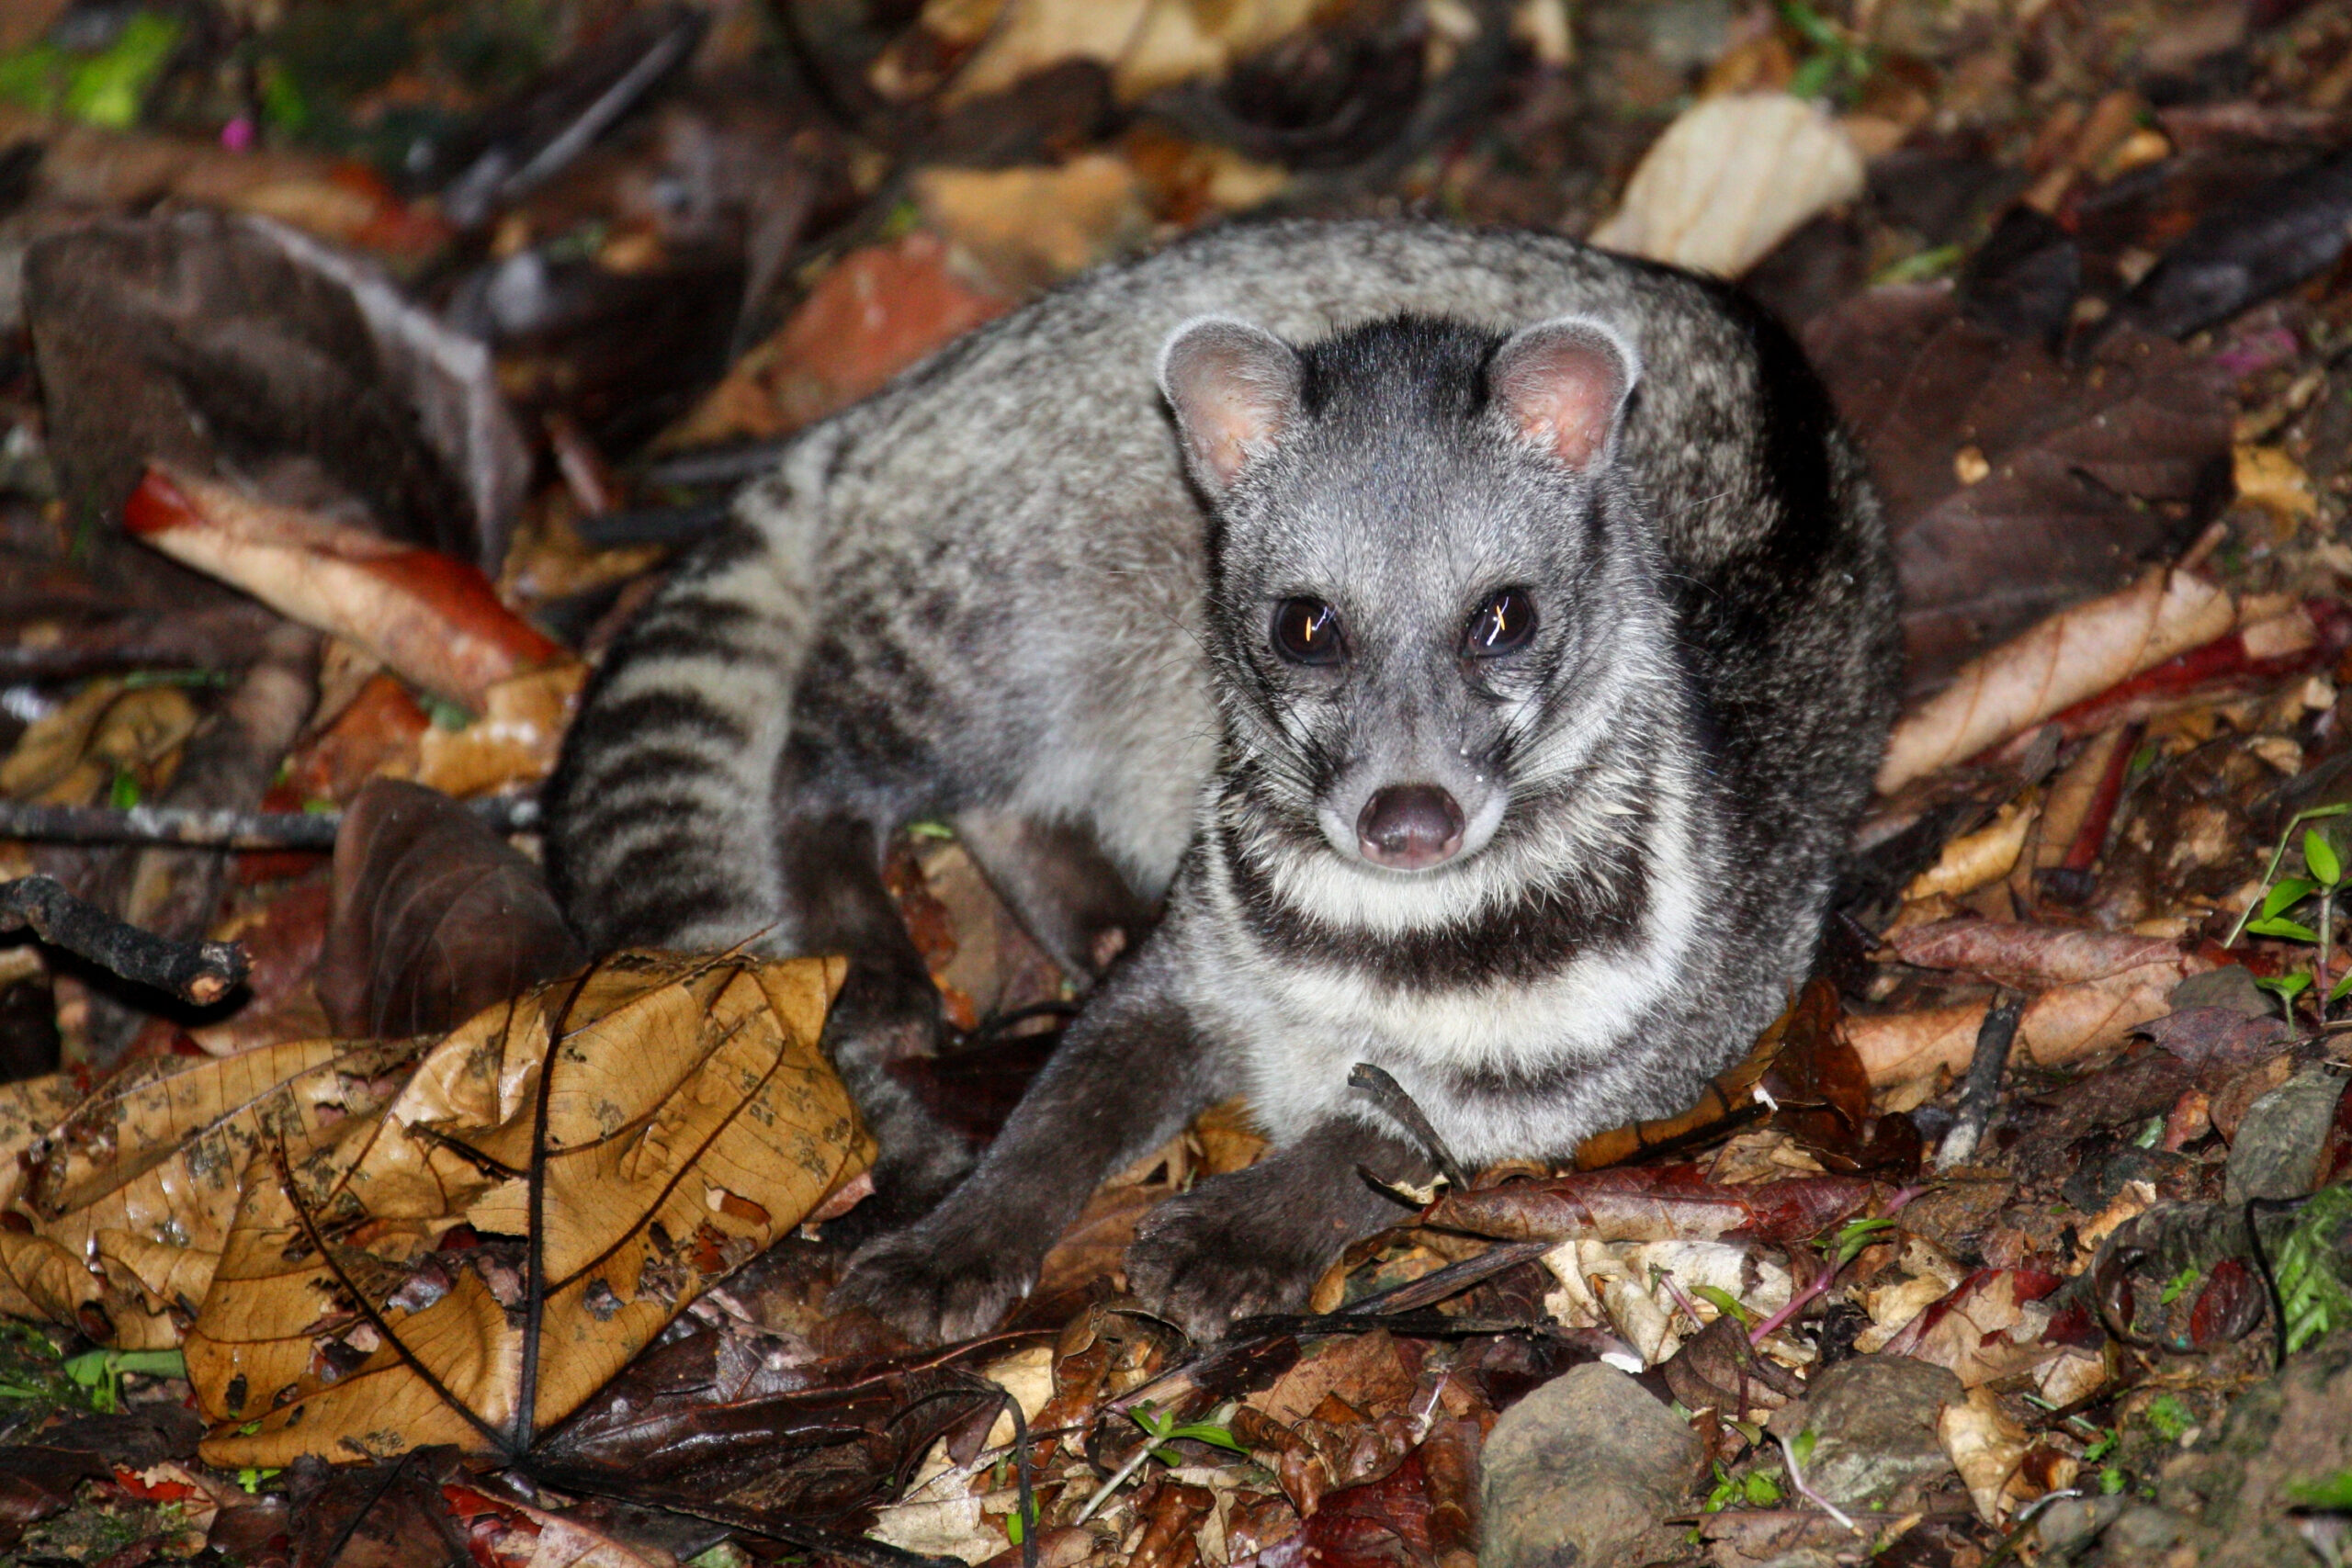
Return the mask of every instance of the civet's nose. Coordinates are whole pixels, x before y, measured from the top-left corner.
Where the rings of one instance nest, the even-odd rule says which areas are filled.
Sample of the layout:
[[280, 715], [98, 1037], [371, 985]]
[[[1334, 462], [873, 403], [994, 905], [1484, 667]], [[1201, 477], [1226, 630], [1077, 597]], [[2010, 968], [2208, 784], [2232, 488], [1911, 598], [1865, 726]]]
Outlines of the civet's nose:
[[1359, 845], [1364, 856], [1375, 863], [1395, 869], [1419, 870], [1442, 863], [1460, 851], [1465, 821], [1454, 799], [1442, 788], [1427, 784], [1391, 785], [1376, 792], [1367, 802], [1358, 820]]

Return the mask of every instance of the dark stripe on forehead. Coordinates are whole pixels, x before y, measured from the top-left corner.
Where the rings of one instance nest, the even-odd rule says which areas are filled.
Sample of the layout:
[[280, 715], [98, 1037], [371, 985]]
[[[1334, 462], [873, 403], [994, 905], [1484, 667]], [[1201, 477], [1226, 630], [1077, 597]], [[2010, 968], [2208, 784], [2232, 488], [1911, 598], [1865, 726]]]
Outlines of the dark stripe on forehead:
[[1553, 977], [1589, 948], [1623, 944], [1638, 932], [1648, 905], [1646, 865], [1638, 849], [1615, 845], [1592, 856], [1585, 874], [1540, 885], [1465, 920], [1385, 934], [1333, 923], [1280, 897], [1266, 863], [1245, 850], [1229, 824], [1219, 824], [1216, 844], [1242, 923], [1258, 944], [1277, 963], [1298, 963], [1351, 972], [1397, 989], [1422, 993], [1477, 987], [1498, 982], [1528, 986]]

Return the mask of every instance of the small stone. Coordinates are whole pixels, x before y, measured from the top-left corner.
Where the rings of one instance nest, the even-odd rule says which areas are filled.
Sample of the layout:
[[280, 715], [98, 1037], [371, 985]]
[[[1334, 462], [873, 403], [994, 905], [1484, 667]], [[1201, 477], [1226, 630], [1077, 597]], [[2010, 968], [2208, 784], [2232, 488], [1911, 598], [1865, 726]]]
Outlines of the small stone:
[[1804, 1400], [1773, 1414], [1770, 1429], [1793, 1442], [1804, 1429], [1815, 1434], [1811, 1456], [1803, 1467], [1806, 1483], [1843, 1508], [1898, 1507], [1954, 1472], [1937, 1423], [1942, 1405], [1965, 1402], [1966, 1394], [1960, 1379], [1944, 1367], [1905, 1357], [1874, 1355], [1855, 1358], [1815, 1372]]
[[2310, 1066], [2252, 1104], [2237, 1129], [2230, 1152], [2223, 1201], [2234, 1207], [2251, 1199], [2291, 1199], [2312, 1192], [2321, 1178], [2316, 1166], [2347, 1080], [2342, 1071], [2324, 1066]]
[[1661, 1524], [1665, 1517], [1686, 1505], [1702, 1465], [1702, 1447], [1695, 1434], [1634, 1379], [1604, 1363], [1579, 1366], [1537, 1389], [1500, 1416], [1483, 1447], [1482, 1510], [1487, 1533], [1477, 1559], [1481, 1568], [1594, 1568], [1671, 1554], [1679, 1538]]

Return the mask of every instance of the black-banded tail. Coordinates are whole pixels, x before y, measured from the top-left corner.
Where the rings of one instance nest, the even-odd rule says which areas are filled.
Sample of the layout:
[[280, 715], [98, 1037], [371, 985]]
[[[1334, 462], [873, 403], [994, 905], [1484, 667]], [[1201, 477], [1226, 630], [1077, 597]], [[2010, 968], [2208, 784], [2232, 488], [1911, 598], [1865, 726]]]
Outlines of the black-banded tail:
[[729, 527], [695, 550], [614, 645], [588, 693], [547, 792], [547, 872], [565, 913], [594, 953], [637, 946], [718, 952], [750, 941], [758, 951], [790, 952], [775, 847], [775, 796], [777, 767], [791, 721], [791, 695], [809, 642], [815, 491], [793, 486], [787, 468], [746, 493]]

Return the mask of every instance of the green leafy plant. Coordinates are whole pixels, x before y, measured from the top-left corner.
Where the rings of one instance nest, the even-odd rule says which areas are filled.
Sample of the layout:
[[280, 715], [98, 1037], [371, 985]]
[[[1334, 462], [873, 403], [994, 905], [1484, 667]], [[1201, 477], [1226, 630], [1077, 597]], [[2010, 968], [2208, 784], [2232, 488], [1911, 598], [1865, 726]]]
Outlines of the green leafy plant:
[[1834, 97], [1842, 103], [1851, 103], [1877, 65], [1873, 52], [1804, 0], [1781, 0], [1778, 8], [1782, 20], [1810, 46], [1811, 51], [1798, 66], [1788, 84], [1788, 93], [1799, 98]]
[[[2235, 923], [2227, 942], [2233, 944], [2243, 933], [2312, 944], [2317, 953], [2310, 972], [2256, 979], [2257, 986], [2279, 997], [2290, 1026], [2296, 998], [2332, 971], [2335, 944], [2334, 910], [2346, 876], [2342, 856], [2328, 836], [2311, 823], [2352, 813], [2352, 802], [2309, 808], [2290, 819], [2273, 852], [2260, 883], [2262, 893]], [[2352, 990], [2352, 970], [2324, 993], [2318, 1008], [2324, 1024], [2330, 1005]], [[2289, 850], [2297, 843], [2298, 829], [2304, 875], [2279, 876]], [[2316, 924], [2306, 924], [2291, 917], [2299, 906], [2317, 899]]]
[[126, 1374], [185, 1378], [187, 1374], [182, 1352], [175, 1350], [133, 1350], [96, 1349], [68, 1359], [62, 1364], [63, 1372], [77, 1385], [86, 1391], [93, 1407], [102, 1413], [113, 1413], [121, 1409], [121, 1382]]
[[2352, 1240], [2352, 1183], [2337, 1183], [2311, 1196], [2275, 1254], [2274, 1273], [2282, 1308], [2288, 1354], [2291, 1354], [2338, 1327], [2352, 1324], [2352, 1262], [2347, 1262], [2346, 1240]]
[[2305, 1506], [2334, 1511], [2352, 1511], [2352, 1468], [2316, 1481], [2290, 1483], [2286, 1490], [2290, 1498]]
[[2159, 1297], [2161, 1304], [2169, 1305], [2178, 1299], [2196, 1283], [2200, 1275], [2200, 1269], [2193, 1264], [2185, 1267], [2164, 1286]]
[[1071, 1523], [1081, 1524], [1154, 1456], [1170, 1463], [1160, 1450], [1169, 1445], [1182, 1440], [1198, 1441], [1241, 1454], [1249, 1452], [1224, 1423], [1230, 1412], [1220, 1412], [1218, 1419], [1179, 1424], [1172, 1415], [1162, 1415], [1145, 1403], [1127, 1412], [1148, 1435], [1147, 1442], [1091, 1496]]
[[2143, 1413], [2150, 1427], [2166, 1442], [2177, 1442], [2196, 1421], [2187, 1406], [2175, 1395], [2166, 1393], [2154, 1400]]

